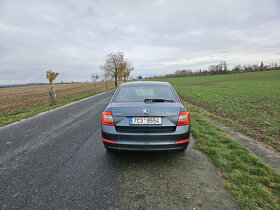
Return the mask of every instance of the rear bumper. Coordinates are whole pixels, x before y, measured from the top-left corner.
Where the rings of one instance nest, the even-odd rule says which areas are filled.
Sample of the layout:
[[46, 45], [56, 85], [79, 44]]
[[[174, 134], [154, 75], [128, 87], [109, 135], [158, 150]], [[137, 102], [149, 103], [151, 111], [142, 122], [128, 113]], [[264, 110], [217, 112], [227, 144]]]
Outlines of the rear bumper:
[[102, 125], [102, 138], [115, 142], [116, 143], [107, 142], [103, 142], [105, 146], [110, 149], [121, 150], [145, 151], [152, 151], [171, 150], [175, 150], [187, 148], [188, 142], [182, 143], [175, 143], [190, 138], [190, 125], [182, 126], [178, 126], [174, 132], [162, 133], [125, 133], [116, 131], [115, 126], [110, 126]]
[[131, 145], [125, 144], [111, 143], [103, 142], [105, 147], [111, 149], [115, 150], [119, 150], [126, 151], [124, 150], [131, 151], [161, 151], [178, 150], [185, 149], [188, 145], [189, 142], [177, 144], [163, 145], [134, 145], [136, 144]]

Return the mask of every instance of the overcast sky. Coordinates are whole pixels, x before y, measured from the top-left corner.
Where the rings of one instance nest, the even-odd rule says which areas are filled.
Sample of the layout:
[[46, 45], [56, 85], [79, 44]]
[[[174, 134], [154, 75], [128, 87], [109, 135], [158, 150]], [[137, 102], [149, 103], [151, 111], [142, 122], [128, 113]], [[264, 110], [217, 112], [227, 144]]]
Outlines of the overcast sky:
[[109, 1], [103, 0], [63, 0], [0, 0], [0, 84], [39, 82], [46, 82], [45, 75], [46, 70], [51, 69], [60, 73], [56, 81], [85, 81], [90, 80], [90, 73], [99, 71], [99, 66], [104, 63], [106, 54], [121, 51], [136, 69], [131, 76], [145, 76], [160, 75], [173, 72], [178, 69], [207, 69], [209, 65], [218, 63], [222, 60], [226, 60], [230, 66], [237, 64], [250, 64], [259, 63], [263, 60], [265, 64], [276, 62], [280, 63], [280, 0], [213, 0], [209, 1], [189, 0], [113, 0]]

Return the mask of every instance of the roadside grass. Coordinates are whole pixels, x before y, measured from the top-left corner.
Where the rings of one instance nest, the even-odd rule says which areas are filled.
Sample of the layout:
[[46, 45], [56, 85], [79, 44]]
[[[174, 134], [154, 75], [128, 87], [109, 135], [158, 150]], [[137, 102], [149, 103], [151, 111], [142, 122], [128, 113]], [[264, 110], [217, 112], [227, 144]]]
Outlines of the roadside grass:
[[[56, 105], [51, 106], [50, 102], [45, 103], [40, 105], [31, 106], [20, 110], [19, 111], [6, 113], [0, 115], [0, 126], [3, 126], [11, 123], [28, 117], [33, 116], [42, 112], [57, 108], [58, 107], [89, 97], [106, 91], [105, 89], [101, 89], [96, 91], [96, 93], [91, 92], [72, 97], [67, 98], [59, 100], [54, 104]], [[108, 88], [107, 90], [111, 90], [115, 88], [113, 86], [112, 88]]]
[[222, 173], [222, 177], [226, 180], [224, 184], [227, 190], [231, 192], [235, 199], [242, 209], [280, 209], [280, 173], [268, 166], [264, 163], [250, 151], [237, 142], [225, 136], [225, 135], [220, 128], [214, 125], [205, 118], [209, 116], [208, 112], [204, 110], [183, 101], [184, 106], [188, 108], [191, 116], [192, 134], [196, 139], [196, 147], [206, 153], [215, 163]]
[[216, 115], [218, 120], [224, 122], [228, 126], [235, 127], [238, 131], [270, 145], [280, 151], [280, 71], [270, 71], [268, 72], [256, 72], [235, 74], [207, 76], [187, 77], [156, 79], [158, 80], [170, 82], [174, 87], [179, 95], [183, 96], [189, 103], [202, 108]]

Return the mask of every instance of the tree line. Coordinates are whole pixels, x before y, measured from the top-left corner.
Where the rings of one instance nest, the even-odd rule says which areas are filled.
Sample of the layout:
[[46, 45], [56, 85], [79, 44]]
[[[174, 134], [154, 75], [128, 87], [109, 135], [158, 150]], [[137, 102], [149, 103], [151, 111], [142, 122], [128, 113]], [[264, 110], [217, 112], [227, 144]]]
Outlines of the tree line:
[[[104, 64], [100, 66], [100, 68], [102, 72], [100, 73], [96, 72], [91, 74], [91, 79], [93, 83], [93, 89], [95, 94], [96, 92], [96, 83], [100, 78], [105, 82], [106, 86], [106, 91], [107, 89], [107, 82], [110, 81], [114, 80], [116, 88], [118, 85], [118, 81], [122, 79], [124, 83], [129, 78], [130, 74], [134, 69], [134, 68], [130, 62], [125, 58], [123, 52], [118, 52], [116, 53], [111, 53], [106, 56], [105, 62]], [[56, 97], [55, 85], [54, 81], [59, 74], [60, 73], [49, 70], [47, 71], [46, 72], [46, 77], [49, 81], [50, 87], [49, 94], [51, 105], [55, 105]]]
[[191, 70], [191, 69], [177, 70], [173, 73], [159, 76], [155, 76], [151, 78], [164, 78], [181, 77], [202, 76], [212, 75], [229, 74], [235, 73], [250, 72], [265, 71], [276, 70], [280, 70], [280, 67], [276, 62], [269, 65], [264, 65], [262, 61], [260, 65], [256, 64], [250, 65], [252, 64], [242, 65], [236, 65], [230, 69], [226, 61], [221, 61], [219, 64], [215, 65], [210, 65], [207, 70], [203, 70], [195, 71]]

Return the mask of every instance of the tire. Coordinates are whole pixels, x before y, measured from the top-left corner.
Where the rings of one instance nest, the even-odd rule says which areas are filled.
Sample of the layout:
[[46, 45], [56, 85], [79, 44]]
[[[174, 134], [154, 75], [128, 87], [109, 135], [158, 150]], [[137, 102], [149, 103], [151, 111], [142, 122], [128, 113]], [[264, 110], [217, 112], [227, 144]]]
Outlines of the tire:
[[109, 152], [113, 152], [113, 150], [107, 146], [104, 146], [107, 152], [108, 151]]
[[180, 152], [184, 152], [187, 148], [187, 146], [178, 150]]

